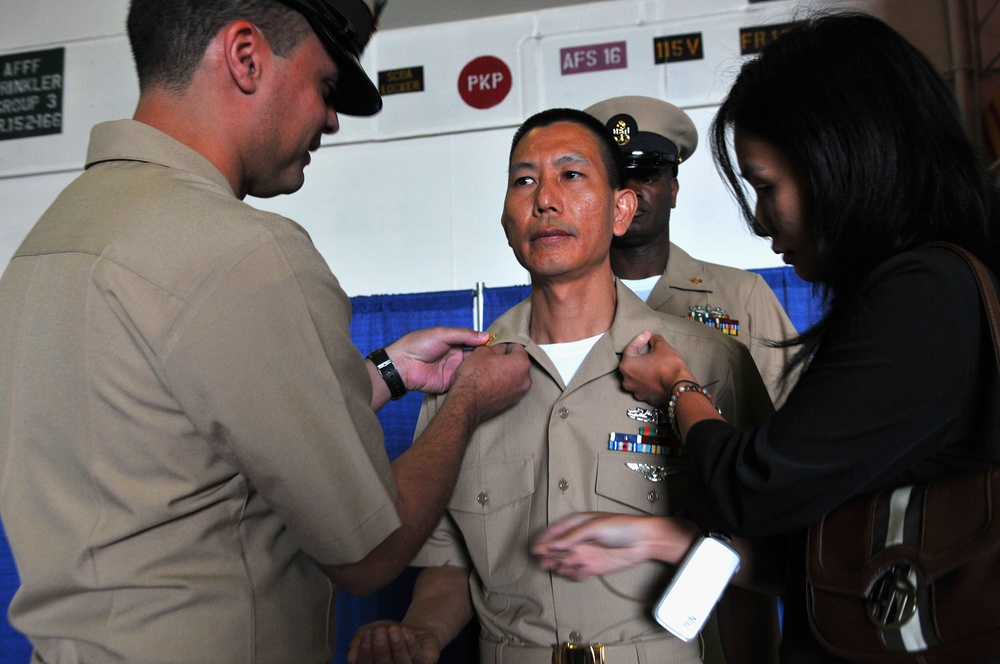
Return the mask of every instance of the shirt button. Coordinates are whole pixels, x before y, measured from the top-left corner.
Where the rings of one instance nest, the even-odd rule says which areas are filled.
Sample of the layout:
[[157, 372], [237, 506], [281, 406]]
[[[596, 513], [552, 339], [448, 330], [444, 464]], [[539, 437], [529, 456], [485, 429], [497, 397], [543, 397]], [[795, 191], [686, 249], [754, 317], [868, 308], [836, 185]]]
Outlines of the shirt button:
[[569, 415], [569, 410], [564, 407], [558, 411], [558, 416], [562, 419], [566, 419]]
[[659, 498], [657, 491], [649, 491], [646, 497], [648, 502], [655, 503]]
[[560, 479], [558, 486], [559, 489], [564, 492], [568, 489], [569, 485], [568, 481], [564, 479]]
[[576, 644], [582, 643], [582, 634], [576, 630], [570, 632], [569, 637], [569, 642]]
[[477, 497], [477, 502], [481, 505], [485, 507], [489, 500], [487, 492], [481, 492]]

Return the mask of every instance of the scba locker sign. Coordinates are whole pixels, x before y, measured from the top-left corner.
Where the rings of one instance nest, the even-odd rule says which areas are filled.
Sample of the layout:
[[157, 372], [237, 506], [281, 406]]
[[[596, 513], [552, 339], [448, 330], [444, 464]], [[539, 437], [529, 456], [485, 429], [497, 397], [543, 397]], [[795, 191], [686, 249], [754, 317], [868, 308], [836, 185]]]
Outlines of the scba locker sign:
[[64, 60], [64, 48], [0, 56], [0, 140], [55, 134], [62, 132], [62, 115]]
[[510, 69], [501, 59], [491, 56], [481, 56], [468, 63], [461, 71], [458, 81], [458, 87], [460, 95], [467, 104], [478, 109], [486, 109], [497, 105], [503, 101], [510, 92], [512, 85], [512, 78]]

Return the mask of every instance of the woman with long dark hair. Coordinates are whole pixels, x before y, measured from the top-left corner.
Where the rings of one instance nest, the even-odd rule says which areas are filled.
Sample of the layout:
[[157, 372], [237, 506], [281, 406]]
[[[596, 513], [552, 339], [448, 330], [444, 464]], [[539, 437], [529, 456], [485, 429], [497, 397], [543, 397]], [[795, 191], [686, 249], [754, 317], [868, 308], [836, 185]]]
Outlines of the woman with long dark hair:
[[[620, 363], [625, 387], [650, 403], [670, 404], [673, 424], [687, 446], [692, 517], [702, 531], [721, 531], [751, 539], [777, 537], [785, 543], [780, 556], [756, 554], [756, 562], [781, 562], [786, 606], [781, 658], [787, 662], [835, 661], [812, 636], [806, 614], [805, 535], [809, 525], [855, 496], [981, 469], [1000, 462], [1000, 380], [976, 282], [968, 266], [951, 250], [923, 245], [945, 240], [970, 250], [996, 274], [1000, 269], [1000, 199], [964, 130], [952, 95], [926, 58], [882, 21], [860, 13], [811, 17], [790, 30], [744, 66], [713, 122], [713, 154], [749, 225], [825, 296], [828, 308], [821, 320], [800, 336], [796, 361], [808, 365], [782, 408], [762, 427], [739, 430], [727, 424], [677, 353], [663, 339], [640, 334]], [[607, 573], [637, 558], [653, 557], [676, 563], [694, 537], [678, 520], [585, 514], [553, 527], [535, 546], [543, 564], [569, 576]]]

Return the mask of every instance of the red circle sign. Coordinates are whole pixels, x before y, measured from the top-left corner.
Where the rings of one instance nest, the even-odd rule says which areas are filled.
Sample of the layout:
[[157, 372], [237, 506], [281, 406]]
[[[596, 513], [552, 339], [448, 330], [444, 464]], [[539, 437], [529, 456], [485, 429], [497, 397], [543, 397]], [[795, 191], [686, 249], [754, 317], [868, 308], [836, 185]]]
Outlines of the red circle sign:
[[510, 69], [502, 60], [492, 56], [481, 56], [468, 63], [460, 73], [458, 81], [458, 89], [461, 97], [469, 105], [478, 109], [484, 109], [492, 107], [502, 102], [511, 90], [512, 80]]

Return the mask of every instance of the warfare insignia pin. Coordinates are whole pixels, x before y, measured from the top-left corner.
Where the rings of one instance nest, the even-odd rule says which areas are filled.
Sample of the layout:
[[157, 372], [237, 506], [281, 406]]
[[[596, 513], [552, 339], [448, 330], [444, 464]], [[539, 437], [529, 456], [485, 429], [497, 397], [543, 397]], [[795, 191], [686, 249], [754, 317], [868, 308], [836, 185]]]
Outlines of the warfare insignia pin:
[[629, 418], [642, 422], [654, 424], [659, 424], [663, 422], [663, 417], [662, 412], [658, 409], [648, 409], [639, 407], [641, 408], [628, 409], [627, 414]]
[[649, 481], [656, 483], [665, 481], [668, 476], [684, 473], [683, 469], [678, 468], [674, 469], [646, 464], [631, 462], [624, 464], [630, 469], [644, 476]]

